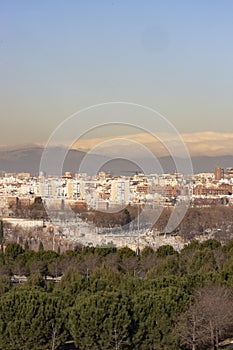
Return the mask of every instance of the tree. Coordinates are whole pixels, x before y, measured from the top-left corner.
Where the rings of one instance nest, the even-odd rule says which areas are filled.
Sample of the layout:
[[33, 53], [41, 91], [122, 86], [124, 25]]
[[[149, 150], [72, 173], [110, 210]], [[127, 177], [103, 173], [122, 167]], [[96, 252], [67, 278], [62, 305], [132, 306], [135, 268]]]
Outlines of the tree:
[[148, 271], [154, 267], [155, 267], [157, 259], [155, 253], [149, 253], [148, 251], [148, 254], [143, 253], [145, 249], [142, 252], [141, 258], [140, 261], [140, 267], [143, 273], [144, 276]]
[[130, 273], [134, 275], [135, 277], [136, 271], [140, 270], [138, 268], [138, 258], [135, 256], [123, 256], [121, 260], [120, 266], [123, 271], [130, 274]]
[[210, 250], [216, 249], [221, 247], [221, 243], [215, 239], [209, 239], [205, 241], [200, 244], [200, 248], [203, 249], [207, 248], [212, 249]]
[[195, 294], [195, 302], [179, 317], [176, 329], [176, 331], [179, 336], [180, 344], [184, 345], [190, 349], [194, 350], [198, 349], [202, 346], [206, 347], [210, 346], [214, 349], [219, 349], [219, 341], [224, 339], [225, 337], [233, 335], [232, 322], [233, 324], [233, 296], [231, 290], [224, 286], [213, 284], [211, 285], [207, 285], [198, 289]]
[[78, 271], [83, 275], [88, 277], [90, 273], [96, 269], [96, 268], [100, 267], [101, 263], [100, 257], [98, 255], [94, 254], [91, 253], [91, 254], [84, 255], [82, 259], [79, 263], [78, 266]]
[[179, 273], [179, 263], [177, 255], [169, 255], [162, 258], [157, 258], [156, 263], [154, 267], [148, 271], [146, 277], [150, 279], [155, 278], [159, 276], [163, 276], [176, 275]]
[[0, 274], [0, 295], [1, 295], [7, 292], [11, 289], [12, 286], [10, 278], [7, 276], [2, 275], [2, 277]]
[[177, 256], [177, 253], [171, 245], [163, 245], [161, 246], [157, 249], [156, 254], [159, 257], [164, 257], [170, 255], [174, 255], [176, 254]]
[[95, 254], [99, 255], [101, 257], [105, 257], [110, 254], [115, 254], [117, 250], [116, 247], [110, 246], [104, 246], [98, 247], [98, 245], [95, 249]]
[[124, 278], [122, 274], [118, 271], [109, 268], [103, 267], [98, 269], [97, 269], [91, 273], [89, 282], [92, 284], [92, 291], [103, 290], [104, 290], [110, 291], [118, 289], [120, 284], [124, 282]]
[[133, 337], [133, 348], [137, 350], [144, 350], [155, 349], [157, 344], [159, 343], [159, 335], [156, 328], [157, 324], [157, 319], [155, 303], [155, 292], [144, 291], [136, 295], [133, 299], [133, 328], [134, 332]]
[[1, 299], [0, 306], [0, 348], [3, 350], [45, 350], [49, 348], [54, 350], [67, 339], [67, 333], [64, 322], [66, 316], [64, 310], [62, 299], [38, 290], [29, 288], [19, 288], [21, 289], [4, 294]]
[[128, 210], [129, 209], [124, 209], [123, 211], [123, 215], [122, 226], [129, 224], [131, 221], [131, 216]]
[[29, 244], [27, 239], [24, 244], [24, 250], [26, 251], [30, 249]]
[[53, 277], [57, 277], [62, 275], [62, 271], [60, 261], [59, 262], [57, 258], [56, 260], [49, 264], [48, 267], [48, 271], [49, 275]]
[[187, 271], [190, 273], [198, 273], [203, 274], [216, 271], [217, 267], [217, 264], [216, 264], [214, 252], [210, 249], [206, 248], [202, 250], [197, 250], [193, 253], [192, 257], [188, 260], [187, 265]]
[[149, 256], [147, 255], [153, 256], [151, 255], [155, 254], [155, 252], [153, 248], [148, 246], [147, 246], [144, 248], [143, 249], [141, 253], [141, 256], [144, 257]]
[[3, 250], [4, 236], [4, 231], [3, 220], [0, 220], [0, 249]]
[[207, 333], [205, 328], [202, 327], [205, 322], [205, 318], [203, 314], [196, 305], [191, 305], [186, 312], [185, 312], [179, 317], [178, 324], [175, 329], [175, 335], [178, 337], [180, 345], [185, 347], [189, 349], [195, 350], [199, 349], [203, 346], [206, 346], [206, 341]]
[[39, 253], [40, 252], [44, 251], [44, 247], [42, 241], [40, 241], [38, 249]]
[[21, 254], [19, 255], [18, 255], [16, 259], [15, 259], [13, 263], [12, 270], [13, 274], [23, 276], [21, 275], [26, 275], [28, 274], [28, 270], [26, 266], [26, 258], [25, 254]]
[[109, 254], [105, 257], [104, 262], [105, 266], [113, 270], [117, 270], [117, 271], [119, 270], [120, 262], [120, 256], [119, 258], [118, 254], [115, 253], [111, 253]]
[[17, 258], [17, 256], [24, 253], [24, 250], [19, 244], [15, 243], [10, 243], [6, 245], [5, 253], [6, 257], [10, 260], [13, 260]]
[[126, 246], [126, 247], [121, 248], [117, 250], [117, 254], [122, 258], [124, 256], [131, 257], [129, 256], [133, 257], [131, 256], [136, 256], [136, 254], [133, 250]]
[[43, 277], [39, 274], [34, 274], [30, 275], [27, 279], [26, 286], [34, 287], [38, 287], [45, 288], [45, 281]]
[[158, 286], [155, 290], [145, 290], [135, 295], [133, 299], [133, 319], [134, 323], [133, 342], [133, 349], [138, 350], [171, 349], [176, 349], [176, 346], [172, 332], [173, 326], [173, 318], [179, 310], [183, 310], [189, 299], [188, 295], [180, 288], [170, 286], [159, 290]]
[[29, 262], [28, 267], [31, 275], [36, 274], [40, 274], [42, 276], [46, 276], [47, 274], [47, 266], [45, 262], [44, 262], [40, 259], [36, 258]]
[[85, 295], [79, 295], [76, 302], [70, 314], [69, 323], [69, 329], [77, 347], [81, 350], [91, 349], [95, 350], [122, 349], [123, 344], [125, 350], [130, 343], [130, 329], [131, 325], [130, 308], [127, 298], [116, 292], [99, 292], [89, 296]]

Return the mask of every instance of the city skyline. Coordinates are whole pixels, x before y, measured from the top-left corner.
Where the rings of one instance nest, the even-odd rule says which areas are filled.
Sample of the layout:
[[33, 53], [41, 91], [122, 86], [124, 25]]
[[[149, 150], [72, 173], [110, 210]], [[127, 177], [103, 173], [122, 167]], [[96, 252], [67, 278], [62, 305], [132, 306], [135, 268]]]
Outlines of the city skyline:
[[1, 127], [0, 150], [0, 346], [1, 350], [74, 349], [174, 349], [225, 348], [233, 344], [233, 275], [232, 271], [233, 235], [233, 105], [232, 101], [233, 81], [233, 0], [43, 0], [0, 0], [0, 109]]

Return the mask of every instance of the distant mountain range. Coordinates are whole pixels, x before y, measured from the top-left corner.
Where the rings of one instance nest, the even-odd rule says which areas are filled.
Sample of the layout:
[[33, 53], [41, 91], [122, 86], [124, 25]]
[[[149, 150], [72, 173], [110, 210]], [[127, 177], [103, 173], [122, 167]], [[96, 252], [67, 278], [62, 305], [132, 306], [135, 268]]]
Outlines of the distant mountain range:
[[[44, 148], [40, 146], [34, 146], [30, 147], [10, 148], [0, 148], [0, 170], [8, 172], [29, 172], [33, 175], [37, 175], [39, 172], [41, 158]], [[102, 166], [100, 170], [103, 170], [111, 173], [114, 175], [128, 175], [135, 172], [141, 171], [140, 167], [139, 167], [132, 162], [122, 159], [120, 159], [109, 161], [102, 156], [98, 155], [92, 155], [93, 161], [97, 164], [106, 164]], [[218, 156], [214, 157], [202, 156], [196, 156], [192, 158], [194, 173], [207, 172], [213, 172], [215, 167], [219, 166], [224, 168], [229, 167], [233, 167], [233, 156], [225, 155], [227, 156]], [[63, 171], [70, 171], [74, 173], [79, 171], [79, 166], [86, 154], [85, 152], [71, 149], [68, 153], [64, 163]], [[158, 159], [164, 172], [170, 173], [175, 171], [174, 161], [168, 156], [159, 158]], [[54, 147], [53, 151], [55, 152], [59, 151], [59, 147]], [[157, 173], [156, 169], [151, 168], [151, 173]]]

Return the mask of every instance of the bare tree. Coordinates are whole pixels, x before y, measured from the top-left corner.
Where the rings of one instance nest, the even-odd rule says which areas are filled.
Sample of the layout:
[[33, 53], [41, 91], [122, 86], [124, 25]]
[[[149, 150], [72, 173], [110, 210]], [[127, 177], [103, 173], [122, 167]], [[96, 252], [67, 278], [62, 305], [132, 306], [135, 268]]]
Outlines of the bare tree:
[[92, 253], [85, 255], [81, 261], [80, 259], [80, 261], [77, 268], [78, 268], [78, 270], [83, 276], [87, 276], [88, 277], [90, 273], [101, 266], [101, 262], [100, 257]]
[[205, 286], [196, 291], [195, 296], [195, 301], [189, 308], [189, 309], [180, 316], [175, 329], [181, 345], [184, 345], [190, 349], [195, 350], [200, 349], [203, 347], [211, 346], [214, 350], [219, 348], [219, 342], [225, 338], [225, 337], [233, 335], [233, 295], [231, 290], [227, 287], [214, 284]]
[[209, 339], [214, 350], [219, 348], [219, 341], [224, 339], [225, 336], [233, 334], [233, 296], [232, 291], [226, 287], [218, 285], [210, 285], [205, 287], [204, 287], [197, 292], [197, 298], [199, 305], [200, 309], [205, 317], [205, 326], [209, 332]]
[[109, 269], [117, 270], [118, 272], [120, 264], [120, 260], [119, 256], [115, 253], [109, 253], [105, 258], [105, 263], [106, 267], [111, 268]]
[[194, 350], [200, 349], [202, 346], [206, 344], [207, 332], [204, 326], [203, 329], [203, 324], [205, 323], [205, 319], [203, 315], [200, 311], [198, 305], [195, 304], [190, 306], [188, 310], [179, 317], [178, 323], [175, 329], [175, 333], [176, 333], [179, 340], [180, 345], [188, 348]]
[[153, 253], [151, 253], [145, 256], [142, 256], [140, 263], [140, 266], [144, 274], [146, 274], [151, 268], [155, 267], [157, 259], [155, 254]]
[[130, 271], [133, 272], [134, 276], [136, 273], [137, 268], [138, 270], [138, 261], [137, 257], [133, 256], [123, 256], [120, 265], [123, 271], [127, 272], [129, 273]]

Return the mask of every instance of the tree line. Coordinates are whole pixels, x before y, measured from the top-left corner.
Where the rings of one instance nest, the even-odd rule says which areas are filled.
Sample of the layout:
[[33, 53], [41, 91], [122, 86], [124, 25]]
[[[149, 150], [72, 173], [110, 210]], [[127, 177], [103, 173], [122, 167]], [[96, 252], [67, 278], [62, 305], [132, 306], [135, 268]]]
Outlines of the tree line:
[[[189, 349], [196, 350], [221, 348], [223, 340], [233, 335], [233, 239], [222, 245], [217, 241], [212, 239], [204, 242], [193, 241], [187, 245], [178, 253], [169, 245], [162, 246], [155, 251], [148, 246], [138, 254], [127, 247], [119, 249], [112, 247], [84, 247], [77, 245], [75, 249], [62, 253], [44, 250], [41, 243], [38, 253], [16, 243], [10, 243], [0, 253], [0, 350], [61, 349], [71, 341], [78, 350], [95, 349], [134, 349], [138, 350], [177, 349]], [[28, 278], [25, 283], [14, 283], [13, 275], [24, 275]], [[61, 282], [55, 282], [59, 276]]]

